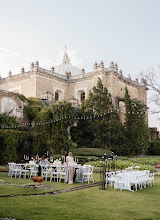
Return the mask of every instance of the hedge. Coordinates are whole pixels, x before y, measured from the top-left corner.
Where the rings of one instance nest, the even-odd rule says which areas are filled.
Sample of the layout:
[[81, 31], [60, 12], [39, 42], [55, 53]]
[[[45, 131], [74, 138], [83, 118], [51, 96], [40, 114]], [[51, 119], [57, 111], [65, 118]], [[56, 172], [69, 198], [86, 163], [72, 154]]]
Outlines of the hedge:
[[90, 157], [91, 156], [102, 157], [104, 154], [105, 153], [109, 156], [111, 155], [111, 151], [106, 149], [100, 148], [73, 148], [75, 149], [70, 149], [71, 153], [72, 151], [73, 156], [86, 156]]

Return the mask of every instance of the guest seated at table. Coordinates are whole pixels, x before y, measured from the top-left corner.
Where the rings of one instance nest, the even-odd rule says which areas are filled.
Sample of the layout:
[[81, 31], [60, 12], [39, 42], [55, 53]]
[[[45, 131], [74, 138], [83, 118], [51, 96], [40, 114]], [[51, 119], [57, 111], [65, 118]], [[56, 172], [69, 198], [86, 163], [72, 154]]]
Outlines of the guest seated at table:
[[38, 176], [42, 175], [41, 174], [41, 166], [43, 166], [47, 164], [50, 164], [46, 155], [46, 154], [42, 156], [40, 160], [38, 169], [39, 173], [38, 171]]
[[73, 184], [73, 179], [75, 171], [75, 165], [73, 157], [71, 152], [69, 152], [67, 158], [66, 156], [67, 170], [67, 181], [69, 184]]

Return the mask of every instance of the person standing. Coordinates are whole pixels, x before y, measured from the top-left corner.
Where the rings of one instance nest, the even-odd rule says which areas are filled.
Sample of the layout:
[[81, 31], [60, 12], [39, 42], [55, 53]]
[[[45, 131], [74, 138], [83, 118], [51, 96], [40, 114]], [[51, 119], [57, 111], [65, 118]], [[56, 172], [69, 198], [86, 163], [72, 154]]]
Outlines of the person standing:
[[67, 180], [68, 184], [73, 184], [73, 179], [75, 171], [75, 165], [72, 153], [70, 152], [69, 151], [67, 158], [66, 156], [67, 170]]
[[68, 151], [66, 149], [65, 154], [65, 161], [66, 163], [66, 159], [68, 155]]

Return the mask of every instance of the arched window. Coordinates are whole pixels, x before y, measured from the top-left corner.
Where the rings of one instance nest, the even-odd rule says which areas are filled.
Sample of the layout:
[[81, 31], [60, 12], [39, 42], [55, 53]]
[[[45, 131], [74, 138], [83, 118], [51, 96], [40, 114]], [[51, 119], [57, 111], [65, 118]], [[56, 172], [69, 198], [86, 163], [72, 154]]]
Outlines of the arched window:
[[58, 92], [55, 92], [55, 101], [58, 101], [59, 97], [59, 96]]
[[81, 101], [82, 103], [85, 99], [85, 93], [83, 93], [85, 92], [81, 93]]

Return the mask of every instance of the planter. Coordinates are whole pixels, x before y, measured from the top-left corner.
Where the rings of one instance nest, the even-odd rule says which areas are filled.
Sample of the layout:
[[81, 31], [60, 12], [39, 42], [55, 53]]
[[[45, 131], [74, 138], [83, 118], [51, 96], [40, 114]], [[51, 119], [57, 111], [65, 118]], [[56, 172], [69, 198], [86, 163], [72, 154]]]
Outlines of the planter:
[[35, 182], [37, 182], [42, 183], [44, 179], [44, 177], [40, 176], [35, 176], [31, 178], [33, 179], [32, 180]]
[[157, 163], [159, 164], [155, 166], [156, 169], [160, 169], [160, 163]]

